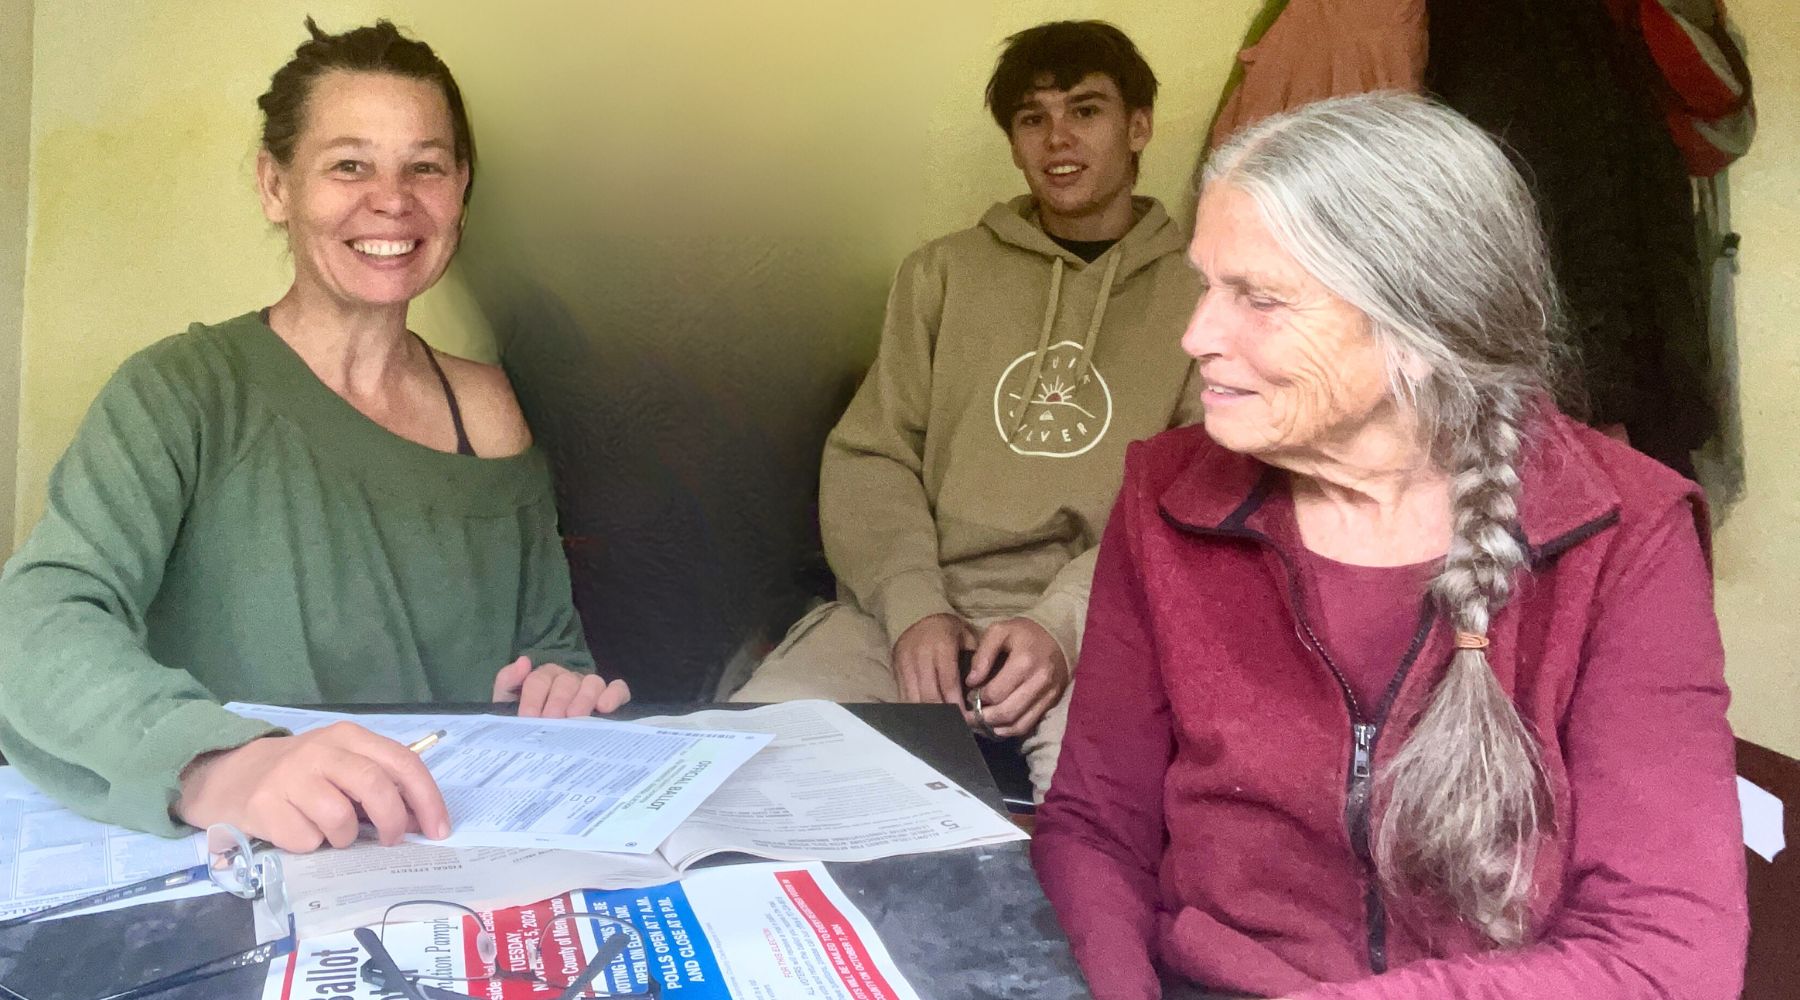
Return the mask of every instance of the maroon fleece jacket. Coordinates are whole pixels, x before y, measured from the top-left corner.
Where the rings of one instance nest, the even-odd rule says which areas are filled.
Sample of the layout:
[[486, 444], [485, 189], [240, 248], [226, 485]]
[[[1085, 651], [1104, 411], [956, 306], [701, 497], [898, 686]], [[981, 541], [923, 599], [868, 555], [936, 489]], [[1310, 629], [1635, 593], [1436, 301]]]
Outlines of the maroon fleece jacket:
[[1134, 446], [1099, 556], [1079, 674], [1055, 782], [1040, 814], [1033, 854], [1039, 874], [1099, 1000], [1159, 997], [1158, 967], [1216, 988], [1278, 997], [1497, 1000], [1520, 997], [1735, 999], [1740, 989], [1747, 931], [1743, 856], [1720, 642], [1699, 532], [1705, 514], [1696, 488], [1654, 462], [1557, 414], [1533, 423], [1523, 465], [1522, 525], [1531, 563], [1490, 630], [1492, 670], [1541, 744], [1556, 824], [1536, 867], [1529, 945], [1493, 951], [1438, 907], [1380, 891], [1368, 859], [1369, 826], [1384, 805], [1374, 779], [1408, 734], [1452, 656], [1452, 628], [1425, 604], [1415, 638], [1380, 704], [1348, 698], [1302, 615], [1294, 574], [1301, 547], [1284, 474], [1213, 444], [1200, 427], [1171, 431]]

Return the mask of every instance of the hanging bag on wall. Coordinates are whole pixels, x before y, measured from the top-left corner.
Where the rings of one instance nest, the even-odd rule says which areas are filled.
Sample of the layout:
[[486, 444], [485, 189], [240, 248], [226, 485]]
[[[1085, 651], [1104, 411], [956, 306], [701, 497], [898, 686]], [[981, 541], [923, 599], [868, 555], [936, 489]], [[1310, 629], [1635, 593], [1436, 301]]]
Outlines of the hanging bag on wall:
[[1732, 35], [1722, 0], [1609, 0], [1609, 6], [1624, 27], [1642, 40], [1660, 76], [1657, 95], [1669, 130], [1693, 177], [1711, 177], [1747, 151], [1756, 129], [1752, 82], [1740, 42]]

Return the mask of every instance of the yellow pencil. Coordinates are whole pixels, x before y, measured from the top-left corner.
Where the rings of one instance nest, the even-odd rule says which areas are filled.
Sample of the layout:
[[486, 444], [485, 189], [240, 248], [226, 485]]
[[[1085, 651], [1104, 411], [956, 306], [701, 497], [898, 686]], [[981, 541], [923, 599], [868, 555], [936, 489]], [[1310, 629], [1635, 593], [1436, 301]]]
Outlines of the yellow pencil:
[[417, 753], [422, 753], [448, 734], [445, 730], [440, 729], [431, 733], [408, 745], [408, 750]]

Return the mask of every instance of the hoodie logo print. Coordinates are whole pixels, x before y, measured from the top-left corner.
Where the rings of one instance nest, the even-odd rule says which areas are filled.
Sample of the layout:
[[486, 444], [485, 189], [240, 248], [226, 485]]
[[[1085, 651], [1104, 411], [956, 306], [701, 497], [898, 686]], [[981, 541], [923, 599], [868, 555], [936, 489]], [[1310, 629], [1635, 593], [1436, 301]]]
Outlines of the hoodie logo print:
[[1111, 391], [1098, 368], [1091, 365], [1077, 378], [1082, 345], [1074, 341], [1063, 341], [1047, 347], [1036, 385], [1027, 387], [1036, 354], [1029, 351], [1011, 362], [1000, 376], [994, 393], [994, 420], [998, 434], [1013, 452], [1024, 456], [1071, 459], [1088, 451], [1104, 438], [1114, 413]]

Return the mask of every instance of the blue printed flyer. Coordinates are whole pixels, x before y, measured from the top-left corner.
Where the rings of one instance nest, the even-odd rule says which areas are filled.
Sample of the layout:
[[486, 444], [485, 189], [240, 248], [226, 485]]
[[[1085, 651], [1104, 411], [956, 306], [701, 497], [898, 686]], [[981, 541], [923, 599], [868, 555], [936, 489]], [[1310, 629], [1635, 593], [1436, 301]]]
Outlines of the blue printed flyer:
[[[818, 863], [759, 863], [695, 870], [685, 880], [644, 889], [575, 890], [531, 904], [488, 911], [460, 911], [451, 906], [412, 905], [395, 912], [404, 919], [373, 927], [396, 966], [427, 995], [450, 993], [492, 1000], [528, 1000], [561, 995], [573, 982], [583, 983], [583, 997], [648, 995], [652, 981], [661, 997], [697, 1000], [820, 998], [827, 1000], [918, 1000], [869, 925]], [[405, 995], [373, 970], [368, 953], [350, 932], [302, 940], [295, 953], [272, 964], [263, 1000], [314, 998], [391, 998]], [[604, 952], [613, 957], [596, 967], [593, 959]]]

